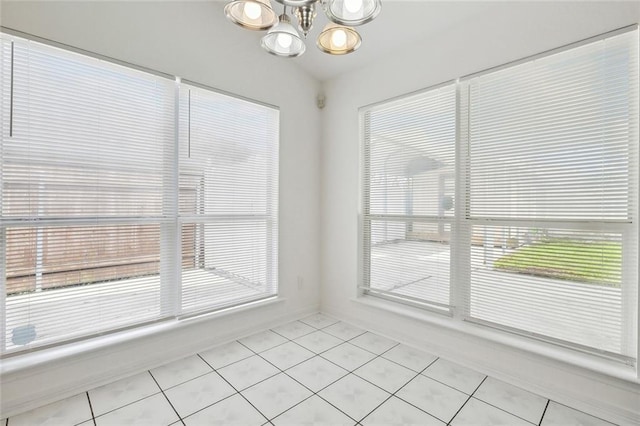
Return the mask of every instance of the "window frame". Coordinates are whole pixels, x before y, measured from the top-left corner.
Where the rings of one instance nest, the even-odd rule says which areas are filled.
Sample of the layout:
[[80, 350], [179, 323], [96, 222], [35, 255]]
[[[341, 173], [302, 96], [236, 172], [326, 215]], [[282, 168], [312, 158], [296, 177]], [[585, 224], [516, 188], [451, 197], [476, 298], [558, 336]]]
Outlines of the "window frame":
[[[132, 329], [145, 329], [155, 324], [204, 317], [226, 313], [230, 310], [243, 310], [279, 299], [278, 284], [279, 233], [270, 233], [269, 237], [275, 238], [275, 253], [269, 253], [268, 262], [272, 270], [268, 271], [270, 294], [263, 297], [215, 306], [181, 315], [182, 225], [194, 223], [179, 212], [179, 164], [180, 136], [179, 131], [180, 84], [187, 84], [216, 94], [251, 103], [277, 112], [275, 125], [277, 133], [274, 150], [276, 160], [271, 171], [275, 176], [276, 194], [279, 174], [280, 110], [278, 106], [195, 82], [184, 80], [176, 76], [61, 43], [7, 28], [1, 26], [0, 34], [12, 40], [16, 38], [25, 43], [34, 43], [62, 50], [65, 54], [72, 53], [107, 63], [168, 80], [173, 87], [173, 152], [164, 154], [170, 156], [166, 166], [172, 170], [165, 171], [163, 190], [162, 211], [160, 215], [137, 217], [132, 215], [117, 217], [88, 216], [78, 217], [46, 218], [0, 217], [0, 270], [6, 271], [7, 241], [6, 230], [16, 226], [43, 229], [48, 226], [87, 226], [100, 222], [97, 226], [134, 225], [158, 225], [160, 240], [158, 246], [160, 263], [159, 269], [160, 291], [160, 313], [158, 318], [147, 321], [127, 323], [121, 326], [96, 329], [92, 332], [60, 338], [53, 338], [41, 343], [30, 343], [20, 349], [7, 350], [6, 309], [7, 293], [5, 272], [0, 275], [0, 359], [61, 346]], [[279, 221], [279, 199], [275, 199], [275, 215], [268, 216], [268, 222], [277, 228]], [[2, 177], [0, 173], [0, 198], [3, 190]], [[11, 126], [12, 114], [7, 114]], [[195, 261], [199, 255], [194, 251]]]
[[[640, 242], [640, 228], [638, 219], [640, 198], [636, 192], [629, 206], [633, 219], [627, 222], [619, 221], [604, 222], [548, 220], [548, 227], [568, 225], [579, 229], [622, 232], [622, 262], [635, 262], [631, 277], [621, 276], [623, 320], [622, 340], [635, 340], [634, 358], [619, 354], [601, 351], [595, 348], [490, 323], [475, 319], [470, 316], [471, 272], [471, 227], [478, 224], [526, 226], [521, 222], [513, 220], [501, 220], [470, 218], [469, 160], [469, 98], [468, 81], [476, 77], [511, 67], [618, 35], [635, 31], [640, 38], [639, 24], [635, 24], [592, 37], [461, 77], [455, 80], [456, 92], [456, 122], [455, 213], [452, 227], [450, 297], [452, 310], [451, 319], [443, 319], [467, 329], [466, 324], [483, 327], [482, 333], [507, 333], [515, 338], [522, 338], [589, 355], [637, 366], [640, 358], [640, 293], [640, 287], [631, 288], [638, 280], [640, 262], [633, 255], [638, 253]], [[359, 108], [360, 174], [358, 222], [358, 275], [357, 298], [375, 297], [396, 302], [418, 308], [428, 317], [435, 313], [434, 321], [441, 322], [436, 318], [444, 316], [440, 310], [396, 298], [382, 297], [367, 289], [366, 262], [369, 230], [366, 225], [368, 216], [366, 209], [368, 202], [365, 135], [365, 112], [378, 105], [389, 103], [446, 85], [448, 81], [442, 83], [363, 106]], [[629, 176], [632, 188], [637, 192], [640, 186], [638, 179], [640, 164], [640, 149], [636, 148], [630, 155], [636, 166], [630, 168]], [[472, 334], [480, 334], [480, 330], [469, 329]], [[636, 324], [634, 333], [630, 324]]]
[[[377, 107], [418, 96], [450, 86], [454, 89], [455, 125], [456, 141], [458, 137], [457, 118], [458, 111], [457, 100], [457, 85], [456, 80], [449, 80], [441, 83], [364, 106], [358, 109], [359, 124], [360, 158], [358, 230], [358, 263], [357, 296], [371, 295], [387, 300], [415, 307], [441, 315], [452, 317], [456, 316], [455, 300], [452, 290], [455, 277], [459, 272], [453, 261], [456, 257], [456, 234], [459, 229], [455, 213], [452, 217], [440, 216], [406, 215], [384, 214], [373, 214], [368, 210], [370, 189], [370, 172], [367, 159], [368, 147], [365, 139], [368, 132], [366, 118], [366, 114]], [[417, 299], [410, 296], [399, 297], [382, 290], [377, 290], [369, 288], [370, 278], [370, 261], [365, 260], [371, 256], [371, 221], [397, 221], [435, 224], [439, 227], [449, 225], [451, 229], [449, 273], [449, 305], [444, 305], [436, 302]], [[456, 188], [458, 184], [458, 150], [456, 142], [454, 149], [454, 170], [453, 175]], [[455, 212], [458, 208], [458, 203], [454, 203]]]

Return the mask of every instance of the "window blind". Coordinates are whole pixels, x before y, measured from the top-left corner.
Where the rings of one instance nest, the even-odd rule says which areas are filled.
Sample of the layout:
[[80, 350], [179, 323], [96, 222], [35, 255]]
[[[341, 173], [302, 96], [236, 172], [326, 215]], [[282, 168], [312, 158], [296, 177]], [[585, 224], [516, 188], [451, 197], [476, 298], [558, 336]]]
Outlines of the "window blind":
[[365, 238], [363, 254], [363, 287], [365, 291], [408, 302], [421, 304], [448, 311], [450, 304], [449, 288], [450, 278], [450, 242], [454, 216], [456, 101], [455, 86], [451, 84], [402, 99], [363, 109], [364, 135], [364, 195], [363, 224]]
[[2, 101], [0, 156], [0, 350], [5, 354], [66, 342], [154, 321], [222, 309], [277, 294], [278, 178], [279, 113], [277, 109], [78, 53], [0, 33], [0, 92]]
[[639, 110], [638, 29], [623, 30], [459, 80], [453, 84], [364, 107], [361, 116], [363, 147], [363, 189], [361, 289], [366, 293], [452, 313], [454, 318], [631, 363], [638, 357], [638, 124]]
[[278, 177], [279, 110], [183, 83], [180, 90], [180, 209], [182, 232], [182, 296], [181, 313], [187, 314], [219, 307], [231, 306], [275, 295], [277, 291]]
[[467, 224], [471, 230], [469, 319], [613, 354], [635, 357], [637, 334], [638, 226], [638, 31], [632, 31], [466, 80], [462, 88], [469, 116], [466, 132], [468, 189]]
[[173, 147], [174, 83], [170, 80], [71, 52], [3, 34], [1, 40], [2, 133], [0, 164], [0, 236], [4, 314], [2, 350], [9, 352], [159, 319], [172, 313], [163, 309], [160, 298], [165, 272], [161, 246], [161, 227], [170, 222], [174, 203], [164, 184], [172, 172], [171, 154]]

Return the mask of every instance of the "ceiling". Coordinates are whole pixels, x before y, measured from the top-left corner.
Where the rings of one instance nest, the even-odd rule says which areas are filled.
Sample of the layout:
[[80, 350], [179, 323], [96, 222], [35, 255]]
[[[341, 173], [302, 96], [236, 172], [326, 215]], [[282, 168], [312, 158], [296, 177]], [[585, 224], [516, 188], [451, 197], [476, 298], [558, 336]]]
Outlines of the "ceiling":
[[[399, 48], [403, 48], [409, 43], [415, 42], [432, 36], [481, 13], [485, 13], [498, 4], [490, 2], [432, 1], [401, 1], [383, 0], [383, 6], [380, 14], [374, 21], [356, 28], [362, 37], [362, 45], [356, 52], [343, 56], [334, 56], [323, 53], [315, 45], [315, 41], [322, 28], [329, 22], [323, 12], [319, 9], [312, 29], [306, 42], [307, 50], [302, 56], [295, 58], [280, 58], [284, 61], [291, 61], [311, 75], [321, 81], [325, 81], [343, 73], [355, 70], [378, 58]], [[260, 39], [265, 33], [241, 30], [232, 32], [234, 37], [252, 41], [256, 49], [260, 49]], [[271, 1], [274, 11], [279, 15], [282, 11], [282, 6], [275, 1]], [[216, 6], [221, 15], [226, 1], [221, 0]], [[295, 17], [291, 22], [296, 25]], [[228, 23], [230, 29], [234, 24]]]
[[[640, 1], [599, 1], [595, 0], [565, 1], [524, 1], [520, 0], [502, 1], [416, 0], [411, 1], [383, 0], [382, 10], [378, 17], [370, 23], [357, 27], [363, 39], [360, 49], [346, 56], [333, 56], [320, 52], [314, 44], [319, 33], [328, 21], [323, 12], [319, 9], [314, 27], [308, 36], [306, 52], [299, 58], [277, 58], [284, 61], [290, 61], [320, 81], [325, 81], [344, 73], [359, 69], [381, 57], [385, 57], [397, 50], [416, 49], [415, 55], [422, 54], [417, 47], [439, 39], [444, 43], [451, 42], [451, 34], [472, 34], [476, 31], [484, 32], [498, 28], [503, 29], [493, 41], [494, 48], [498, 48], [504, 37], [520, 37], [527, 43], [525, 28], [535, 33], [551, 31], [562, 38], [566, 28], [584, 25], [586, 37], [598, 35], [598, 22], [602, 21], [602, 32], [612, 30], [606, 23], [606, 15], [615, 15], [624, 10], [628, 12], [630, 23], [640, 12]], [[248, 40], [259, 51], [260, 39], [264, 33], [233, 28], [233, 36], [246, 44]], [[226, 0], [218, 0], [215, 6], [221, 15]], [[283, 7], [275, 1], [270, 0], [276, 13], [281, 13]], [[235, 27], [232, 23], [224, 22], [229, 27]], [[569, 37], [567, 42], [579, 41]], [[558, 45], [551, 45], [547, 48], [554, 48]], [[597, 31], [592, 33], [589, 29]]]
[[[299, 58], [283, 58], [271, 56], [260, 48], [260, 39], [265, 32], [247, 31], [226, 21], [223, 9], [228, 0], [175, 1], [159, 0], [132, 0], [32, 1], [1, 0], [0, 24], [30, 33], [134, 63], [141, 64], [175, 75], [188, 75], [196, 81], [208, 81], [209, 62], [223, 60], [233, 62], [237, 69], [252, 69], [256, 76], [269, 72], [283, 72], [290, 67], [296, 67], [321, 82], [361, 69], [383, 58], [393, 59], [393, 53], [430, 56], [431, 61], [455, 60], [456, 55], [470, 54], [460, 47], [468, 37], [484, 36], [486, 50], [473, 52], [477, 71], [494, 65], [486, 51], [504, 48], [505, 40], [516, 38], [521, 48], [513, 60], [610, 30], [621, 22], [637, 22], [640, 12], [640, 1], [530, 1], [384, 0], [380, 15], [370, 23], [357, 27], [363, 38], [361, 49], [347, 56], [333, 56], [320, 52], [315, 45], [315, 40], [327, 21], [323, 12], [319, 10], [314, 27], [309, 34], [306, 53]], [[451, 45], [447, 58], [437, 57], [437, 46]], [[262, 69], [253, 70], [259, 55], [263, 55]], [[271, 0], [275, 13], [281, 13], [282, 5]], [[167, 47], [172, 48], [173, 56], [166, 57]], [[140, 16], [146, 17], [144, 25], [140, 24]], [[401, 70], [391, 78], [401, 78]], [[190, 49], [176, 48], [185, 45]]]

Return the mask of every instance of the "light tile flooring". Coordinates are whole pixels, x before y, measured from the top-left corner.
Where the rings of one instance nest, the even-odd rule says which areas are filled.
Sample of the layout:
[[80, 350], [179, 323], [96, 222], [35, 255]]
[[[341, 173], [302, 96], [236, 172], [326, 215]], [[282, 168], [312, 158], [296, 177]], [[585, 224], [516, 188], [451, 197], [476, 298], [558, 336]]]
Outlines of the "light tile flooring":
[[609, 423], [467, 368], [320, 314], [316, 314], [121, 380], [64, 400], [8, 419], [6, 426], [29, 425], [221, 425], [228, 426], [293, 425], [456, 425], [605, 425]]

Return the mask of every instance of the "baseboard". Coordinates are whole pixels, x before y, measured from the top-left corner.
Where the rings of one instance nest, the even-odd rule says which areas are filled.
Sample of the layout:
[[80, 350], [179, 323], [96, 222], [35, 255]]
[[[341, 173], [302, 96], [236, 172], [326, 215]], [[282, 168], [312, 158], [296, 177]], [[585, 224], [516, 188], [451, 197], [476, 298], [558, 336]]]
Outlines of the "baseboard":
[[336, 318], [421, 350], [429, 352], [558, 402], [620, 425], [640, 425], [640, 386], [636, 383], [594, 372], [586, 369], [481, 338], [477, 338], [436, 325], [430, 324], [393, 312], [388, 312], [383, 309], [351, 303], [348, 310], [326, 305], [321, 305], [321, 311]]
[[53, 357], [46, 362], [3, 371], [0, 377], [0, 411], [3, 418], [11, 417], [38, 407], [64, 399], [125, 377], [140, 373], [167, 363], [228, 342], [310, 315], [319, 310], [316, 304], [292, 309], [284, 303], [255, 307], [250, 309], [197, 321], [185, 321], [180, 326], [137, 339], [117, 344], [108, 344], [103, 347], [88, 351], [83, 351], [61, 358]]

